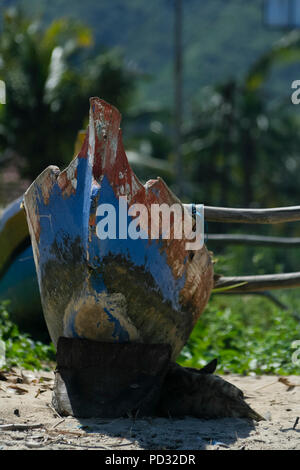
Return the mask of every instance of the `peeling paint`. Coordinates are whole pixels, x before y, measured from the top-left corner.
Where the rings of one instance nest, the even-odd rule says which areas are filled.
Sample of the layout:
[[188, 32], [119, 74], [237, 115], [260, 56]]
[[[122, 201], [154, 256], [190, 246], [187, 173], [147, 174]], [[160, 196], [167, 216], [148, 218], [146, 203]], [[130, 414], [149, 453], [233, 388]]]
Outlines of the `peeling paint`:
[[[55, 345], [59, 336], [79, 337], [104, 341], [139, 341], [157, 343], [165, 342], [171, 345], [174, 359], [186, 342], [193, 327], [206, 305], [213, 285], [213, 269], [211, 259], [205, 246], [191, 257], [185, 249], [185, 239], [181, 240], [154, 240], [136, 239], [99, 240], [96, 234], [97, 206], [101, 203], [113, 204], [118, 214], [118, 197], [126, 194], [129, 208], [136, 203], [144, 204], [149, 210], [152, 204], [165, 204], [181, 203], [161, 179], [151, 180], [143, 186], [130, 167], [123, 147], [120, 126], [121, 117], [117, 109], [97, 98], [91, 98], [89, 129], [80, 152], [67, 168], [61, 172], [55, 167], [49, 167], [38, 177], [25, 194], [24, 201], [31, 237], [44, 314], [51, 338]], [[148, 231], [148, 220], [142, 219], [141, 230]]]

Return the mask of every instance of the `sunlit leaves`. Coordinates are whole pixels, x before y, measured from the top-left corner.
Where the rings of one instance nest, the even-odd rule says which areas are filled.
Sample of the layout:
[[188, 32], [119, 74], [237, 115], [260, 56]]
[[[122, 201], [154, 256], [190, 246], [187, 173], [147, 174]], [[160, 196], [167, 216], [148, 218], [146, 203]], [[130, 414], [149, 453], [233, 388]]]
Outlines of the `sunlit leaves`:
[[135, 85], [135, 75], [125, 67], [122, 55], [118, 51], [95, 48], [91, 30], [80, 22], [64, 18], [55, 20], [46, 29], [35, 19], [29, 18], [18, 9], [5, 12], [0, 41], [0, 76], [5, 80], [7, 87], [7, 103], [0, 115], [0, 149], [5, 150], [8, 146], [27, 163], [22, 169], [24, 175], [34, 178], [47, 166], [54, 163], [62, 168], [72, 158], [77, 132], [85, 126], [89, 107], [89, 97], [98, 96], [118, 107], [123, 114], [130, 102]]
[[37, 341], [33, 341], [28, 334], [20, 332], [18, 326], [11, 321], [7, 309], [6, 303], [0, 303], [0, 339], [5, 342], [5, 367], [17, 366], [28, 369], [37, 369], [49, 367], [49, 363], [55, 361], [55, 350], [53, 345], [47, 345]]
[[[198, 322], [186, 346], [179, 357], [178, 362], [183, 365], [199, 368], [214, 358], [218, 358], [218, 373], [227, 373], [225, 372], [244, 374], [254, 373], [259, 374], [299, 374], [299, 368], [291, 358], [294, 352], [293, 345], [296, 340], [300, 340], [300, 326], [298, 321], [293, 317], [291, 305], [291, 311], [284, 311], [272, 304], [269, 300], [248, 296], [234, 298], [222, 297], [216, 297], [212, 298], [202, 317]], [[292, 299], [292, 295], [286, 297]]]

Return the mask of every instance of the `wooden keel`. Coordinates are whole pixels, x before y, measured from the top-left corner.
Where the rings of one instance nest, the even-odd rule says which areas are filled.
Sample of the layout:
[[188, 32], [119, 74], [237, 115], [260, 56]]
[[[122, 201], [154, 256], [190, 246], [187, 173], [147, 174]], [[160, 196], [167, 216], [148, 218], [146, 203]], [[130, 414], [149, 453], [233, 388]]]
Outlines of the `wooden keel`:
[[121, 343], [110, 343], [74, 338], [59, 338], [57, 349], [57, 369], [55, 373], [55, 382], [52, 399], [53, 406], [61, 416], [75, 416], [79, 418], [99, 417], [104, 418], [157, 416], [178, 417], [189, 416], [214, 419], [224, 417], [247, 418], [258, 421], [264, 419], [245, 402], [242, 391], [220, 377], [213, 375], [217, 364], [215, 359], [201, 369], [185, 368], [170, 361], [171, 347], [161, 344]]
[[[141, 184], [131, 169], [123, 148], [120, 127], [121, 115], [114, 107], [97, 98], [91, 98], [89, 127], [85, 141], [78, 155], [65, 170], [61, 171], [56, 167], [50, 166], [39, 176], [25, 193], [24, 202], [33, 250], [44, 314], [50, 335], [55, 346], [59, 337], [82, 338], [104, 342], [129, 342], [170, 345], [174, 361], [186, 342], [197, 320], [207, 304], [213, 285], [213, 266], [206, 247], [190, 252], [185, 249], [186, 239], [162, 239], [161, 231], [158, 239], [137, 239], [123, 238], [100, 240], [96, 233], [98, 205], [107, 203], [114, 205], [117, 218], [121, 216], [118, 203], [120, 196], [127, 197], [127, 210], [134, 204], [143, 204], [150, 211], [151, 205], [180, 203], [160, 178]], [[148, 232], [149, 220], [141, 219], [140, 225], [141, 231]], [[127, 228], [132, 218], [128, 217]]]
[[154, 415], [160, 398], [162, 384], [169, 368], [170, 354], [170, 346], [164, 345], [129, 343], [111, 343], [69, 338], [59, 338], [57, 350], [57, 369], [55, 373], [55, 383], [52, 400], [52, 404], [59, 414], [63, 416], [71, 415], [80, 418], [100, 417], [105, 418], [129, 417]]

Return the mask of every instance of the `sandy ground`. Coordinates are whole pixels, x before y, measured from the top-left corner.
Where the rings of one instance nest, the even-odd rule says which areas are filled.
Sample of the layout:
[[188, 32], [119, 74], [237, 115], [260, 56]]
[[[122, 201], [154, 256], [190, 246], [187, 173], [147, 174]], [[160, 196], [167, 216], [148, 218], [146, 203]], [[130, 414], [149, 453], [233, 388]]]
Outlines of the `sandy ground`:
[[207, 450], [230, 449], [235, 450], [300, 449], [300, 423], [297, 419], [300, 415], [300, 376], [293, 376], [282, 378], [273, 376], [247, 377], [230, 375], [225, 378], [243, 390], [248, 403], [267, 420], [257, 423], [253, 423], [243, 419], [234, 419], [204, 420], [192, 418], [176, 419], [151, 418], [147, 419], [76, 419], [71, 417], [61, 418], [51, 406], [52, 389], [54, 373], [31, 372], [16, 370], [6, 374], [7, 381], [0, 373], [0, 419], [0, 450], [43, 449], [75, 449], [134, 450]]

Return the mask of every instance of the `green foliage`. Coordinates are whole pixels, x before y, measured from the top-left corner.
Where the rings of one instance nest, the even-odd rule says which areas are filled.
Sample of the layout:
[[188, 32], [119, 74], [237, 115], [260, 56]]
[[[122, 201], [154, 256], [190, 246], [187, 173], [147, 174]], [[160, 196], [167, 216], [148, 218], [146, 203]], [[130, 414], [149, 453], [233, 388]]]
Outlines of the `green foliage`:
[[6, 350], [6, 366], [7, 368], [15, 366], [27, 369], [48, 369], [51, 362], [55, 361], [55, 350], [53, 344], [48, 345], [37, 341], [33, 341], [28, 334], [20, 332], [17, 325], [12, 322], [9, 317], [9, 314], [6, 308], [7, 304], [5, 301], [0, 304], [0, 339], [5, 342]]
[[[299, 289], [275, 291], [273, 295], [290, 309], [284, 310], [273, 303], [268, 299], [260, 296], [234, 295], [221, 295], [213, 294], [207, 308], [198, 322], [191, 336], [188, 344], [184, 349], [179, 359], [179, 363], [195, 367], [200, 367], [216, 356], [219, 361], [218, 372], [223, 373], [229, 372], [243, 374], [255, 373], [260, 374], [299, 374], [299, 365], [293, 364], [291, 357], [294, 351], [292, 343], [300, 339], [300, 310]], [[298, 248], [290, 249], [269, 247], [247, 246], [229, 246], [224, 249], [214, 247], [215, 257], [215, 271], [224, 276], [279, 273], [299, 270], [298, 258], [295, 253]]]
[[[300, 145], [299, 128], [300, 124], [298, 116], [289, 108], [281, 103], [271, 107], [264, 89], [249, 86], [249, 74], [243, 82], [233, 81], [203, 90], [202, 102], [195, 109], [193, 122], [185, 136], [184, 152], [185, 160], [189, 165], [189, 177], [194, 183], [193, 197], [209, 205], [244, 207], [254, 206], [269, 207], [291, 205], [297, 200], [299, 183], [300, 184], [298, 168], [300, 164], [298, 150]], [[253, 77], [258, 73], [256, 69]]]
[[285, 272], [299, 271], [299, 259], [297, 253], [298, 247], [291, 248], [279, 247], [246, 246], [232, 245], [223, 248], [220, 244], [217, 245], [208, 243], [207, 245], [210, 250], [213, 250], [216, 262], [215, 267], [215, 272], [226, 276], [260, 275], [273, 273], [278, 274]]
[[89, 106], [88, 100], [92, 96], [98, 96], [115, 105], [125, 113], [134, 89], [135, 77], [124, 65], [121, 54], [116, 50], [95, 50], [92, 33], [89, 28], [75, 20], [59, 19], [53, 21], [45, 30], [38, 21], [27, 17], [19, 10], [8, 10], [4, 13], [2, 30], [0, 38], [0, 76], [6, 82], [7, 94], [7, 104], [1, 107], [0, 120], [0, 148], [9, 148], [25, 159], [24, 173], [34, 178], [49, 164], [64, 165], [70, 161], [73, 155], [75, 138], [87, 118]]
[[300, 180], [299, 173], [300, 119], [290, 101], [290, 83], [283, 98], [272, 101], [269, 93], [270, 77], [273, 70], [298, 60], [300, 56], [300, 33], [294, 31], [283, 38], [260, 56], [251, 66], [244, 77], [239, 77], [204, 88], [198, 103], [194, 105], [193, 118], [185, 133], [184, 155], [186, 163], [189, 163], [189, 177], [194, 183], [194, 189], [191, 193], [191, 197], [196, 198], [205, 203], [223, 206], [262, 207], [293, 205], [297, 199]]
[[[173, 101], [172, 78], [172, 2], [157, 0], [145, 3], [137, 0], [116, 0], [113, 9], [109, 0], [84, 2], [60, 0], [49, 2], [42, 0], [16, 0], [28, 9], [44, 11], [43, 25], [17, 12], [8, 12], [4, 18], [0, 42], [0, 75], [7, 83], [7, 105], [0, 107], [0, 147], [10, 147], [27, 159], [26, 172], [33, 177], [49, 164], [64, 165], [72, 156], [75, 137], [87, 116], [89, 96], [98, 95], [119, 107], [123, 113], [127, 111], [133, 95], [135, 76], [126, 69], [121, 51], [101, 49], [101, 54], [93, 44], [118, 44], [126, 50], [126, 57], [132, 59], [143, 72], [153, 76], [139, 88], [139, 101], [135, 101], [131, 117], [126, 122], [130, 146], [139, 150], [145, 140], [151, 147], [150, 155], [162, 159], [168, 156], [172, 159], [171, 118], [165, 107]], [[185, 8], [185, 28], [184, 35], [185, 111], [188, 118], [193, 107], [193, 118], [185, 122], [184, 167], [188, 199], [211, 205], [252, 206], [271, 207], [297, 204], [300, 181], [300, 145], [299, 118], [290, 102], [291, 81], [286, 65], [299, 58], [300, 36], [295, 31], [273, 47], [273, 40], [281, 35], [265, 29], [261, 21], [261, 0], [247, 2], [236, 0], [207, 2], [191, 0]], [[215, 356], [219, 359], [219, 372], [248, 373], [300, 373], [291, 360], [291, 342], [300, 339], [299, 323], [291, 313], [300, 307], [296, 294], [290, 293], [279, 296], [292, 308], [286, 312], [261, 297], [214, 295], [178, 360], [183, 365], [200, 367]], [[228, 275], [257, 274], [299, 270], [294, 250], [252, 247], [218, 247], [207, 244], [218, 259], [216, 271]], [[22, 364], [26, 367], [37, 367], [54, 356], [54, 349], [32, 340], [19, 332], [2, 305], [0, 312], [0, 333], [6, 341], [8, 364]], [[300, 235], [295, 223], [282, 227], [256, 227], [255, 232], [267, 235]], [[284, 66], [284, 73], [279, 81], [280, 99], [273, 99], [269, 78], [276, 65]], [[209, 224], [208, 232], [223, 232], [227, 227]], [[144, 179], [153, 177], [151, 165], [141, 174]], [[84, 19], [91, 28], [85, 26], [75, 18]], [[146, 112], [141, 104], [151, 104]]]
[[[108, 0], [96, 1], [64, 0], [9, 0], [15, 4], [21, 4], [30, 12], [40, 11], [46, 24], [59, 16], [81, 18], [93, 29], [97, 44], [120, 45], [129, 59], [135, 63], [137, 68], [150, 75], [153, 80], [139, 84], [141, 102], [164, 104], [170, 106], [173, 100], [173, 89], [171, 85], [173, 70], [173, 42], [174, 2], [170, 0], [153, 0], [149, 2], [138, 0]], [[184, 50], [185, 102], [186, 109], [190, 107], [203, 86], [230, 79], [233, 75], [241, 77], [247, 70], [252, 62], [272, 45], [273, 41], [280, 37], [281, 33], [265, 27], [262, 20], [262, 0], [252, 0], [248, 2], [244, 0], [189, 0], [183, 2], [183, 12], [184, 28], [183, 32]], [[289, 77], [280, 77], [279, 91], [289, 88], [290, 83]]]
[[291, 307], [291, 311], [283, 311], [268, 300], [257, 297], [245, 296], [241, 297], [213, 296], [207, 308], [198, 322], [187, 344], [177, 360], [181, 365], [199, 368], [214, 358], [218, 359], [218, 373], [259, 374], [299, 374], [299, 365], [293, 364], [292, 357], [294, 350], [292, 344], [295, 340], [300, 340], [300, 327], [299, 320], [293, 317], [293, 309], [294, 305], [300, 306], [296, 296], [290, 293], [282, 296]]

